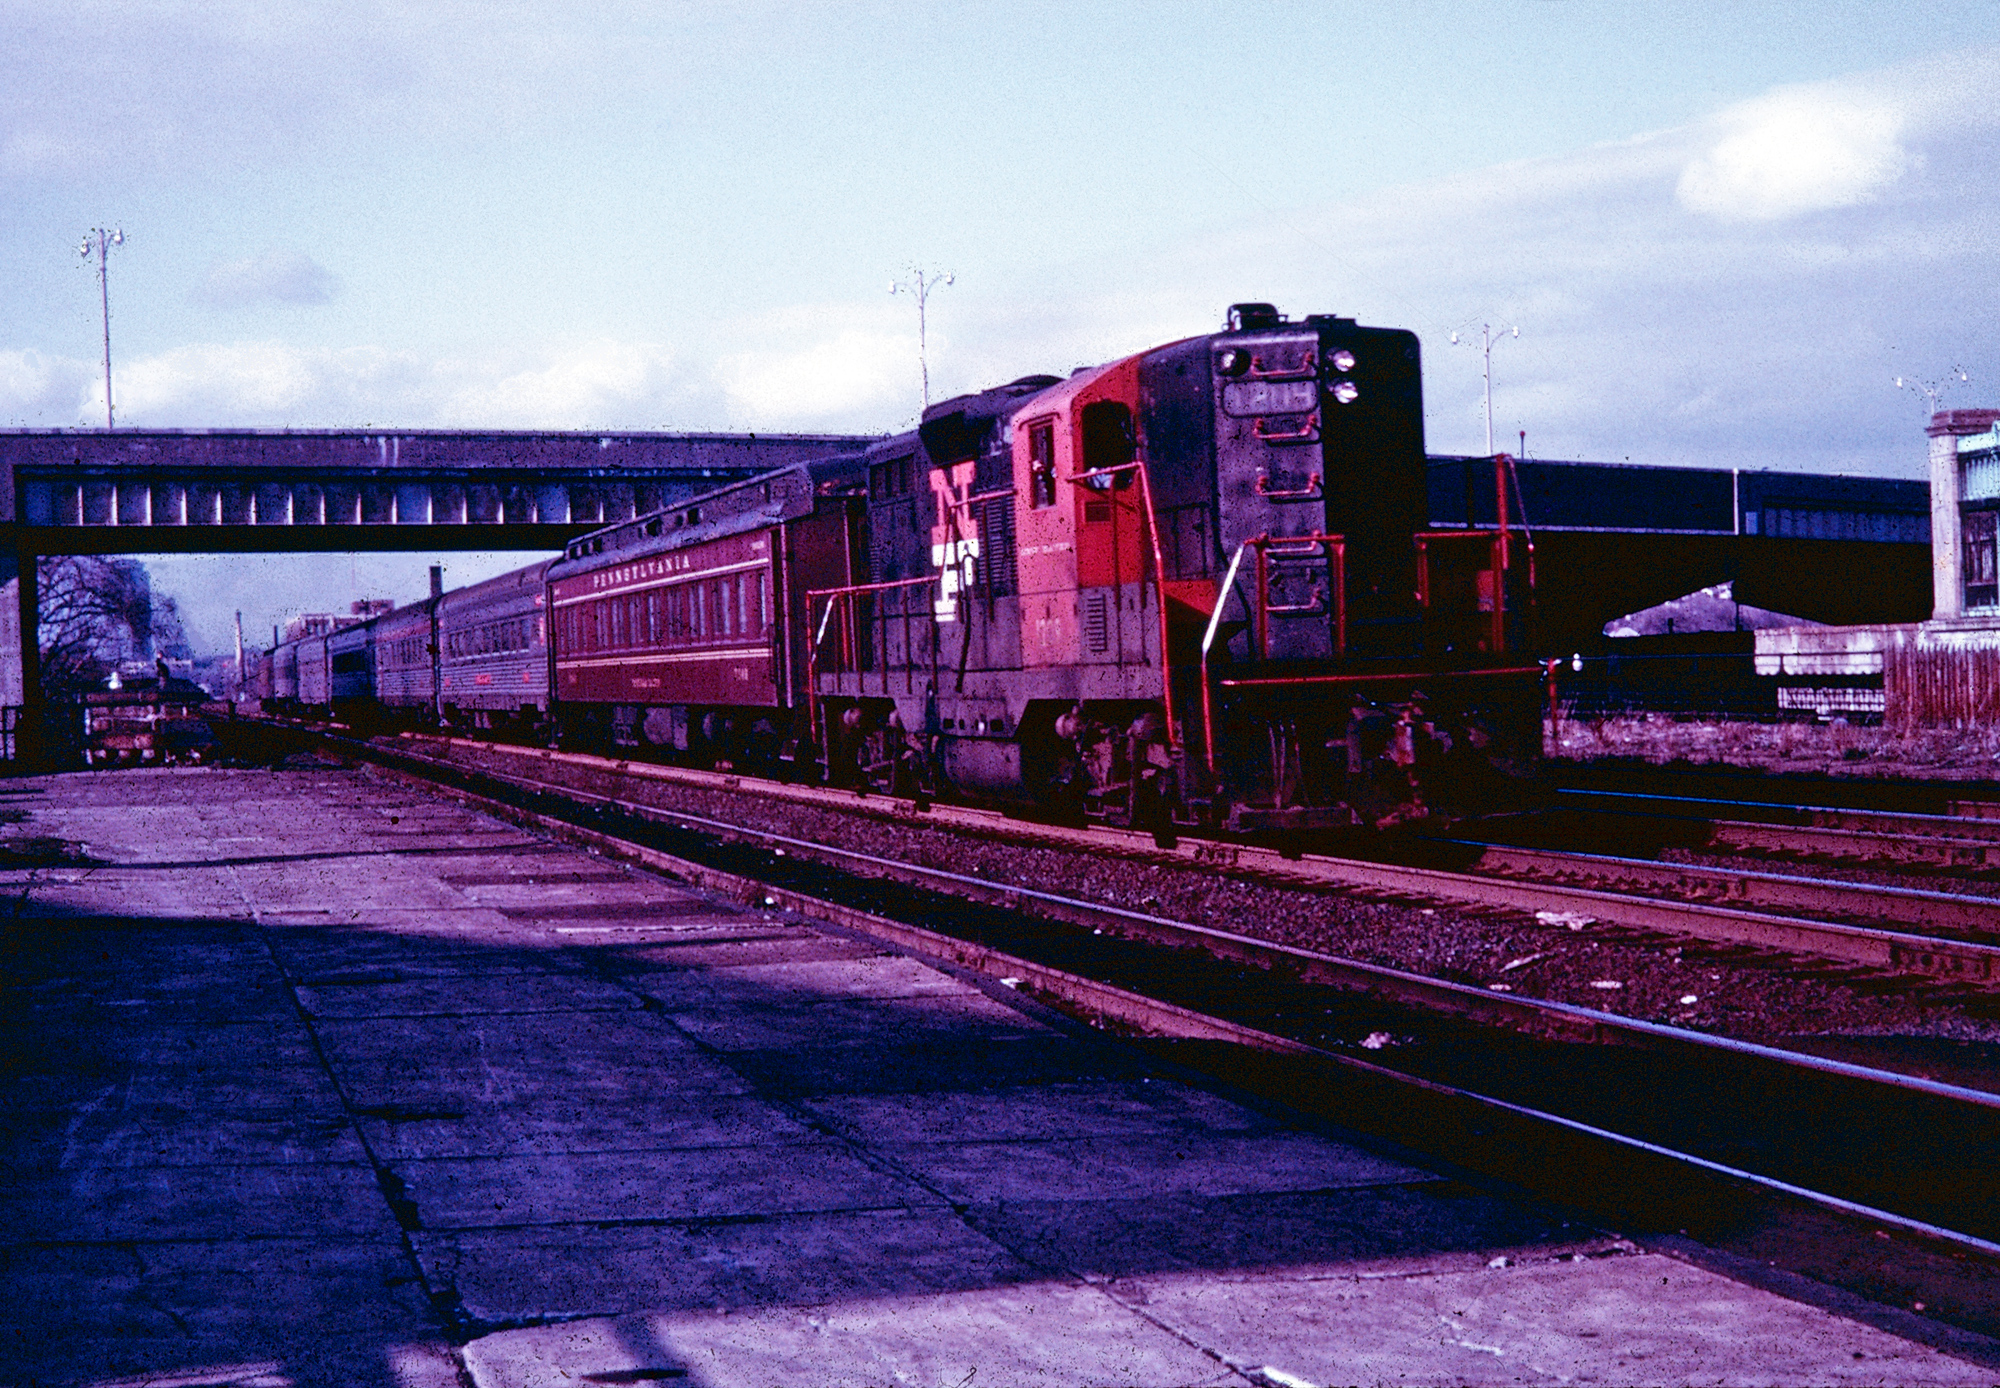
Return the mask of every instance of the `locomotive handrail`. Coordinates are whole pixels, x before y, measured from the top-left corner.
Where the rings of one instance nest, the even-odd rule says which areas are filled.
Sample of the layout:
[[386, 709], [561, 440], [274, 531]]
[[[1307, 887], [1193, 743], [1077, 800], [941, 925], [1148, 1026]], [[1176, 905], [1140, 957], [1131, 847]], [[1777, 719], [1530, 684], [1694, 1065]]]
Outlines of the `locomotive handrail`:
[[1277, 548], [1277, 557], [1311, 557], [1307, 551], [1290, 549], [1285, 546], [1317, 546], [1332, 550], [1329, 565], [1333, 575], [1336, 598], [1335, 654], [1345, 654], [1347, 633], [1344, 535], [1319, 533], [1290, 536], [1272, 536], [1267, 533], [1245, 542], [1257, 548], [1257, 627], [1258, 659], [1266, 658], [1269, 648], [1269, 614], [1273, 612], [1318, 611], [1318, 604], [1272, 607], [1269, 598], [1269, 563], [1273, 548]]
[[931, 584], [935, 579], [935, 575], [911, 579], [852, 585], [833, 588], [808, 590], [806, 596], [810, 598], [825, 596], [836, 597]]
[[1299, 429], [1290, 431], [1266, 430], [1264, 418], [1257, 418], [1253, 424], [1253, 434], [1260, 440], [1268, 443], [1311, 442], [1318, 440], [1321, 421], [1319, 413], [1316, 409], [1309, 415]]
[[[1490, 641], [1492, 651], [1496, 654], [1505, 649], [1506, 570], [1509, 566], [1508, 541], [1510, 532], [1504, 527], [1482, 527], [1437, 531], [1419, 531], [1412, 536], [1417, 551], [1418, 571], [1417, 595], [1420, 606], [1427, 610], [1431, 607], [1430, 568], [1428, 558], [1428, 545], [1430, 541], [1485, 540], [1490, 545], [1492, 570], [1495, 574]], [[1533, 547], [1531, 542], [1527, 548], [1530, 592], [1534, 588]]]
[[1309, 479], [1304, 489], [1272, 489], [1268, 472], [1260, 470], [1256, 477], [1255, 490], [1259, 495], [1272, 500], [1316, 499], [1322, 494], [1322, 474], [1314, 472], [1309, 475]]
[[1311, 379], [1318, 373], [1318, 354], [1311, 348], [1306, 348], [1297, 366], [1264, 368], [1262, 357], [1254, 354], [1246, 375], [1254, 379], [1283, 381], [1284, 380]]
[[[1335, 653], [1345, 654], [1347, 633], [1344, 535], [1320, 533], [1276, 537], [1267, 533], [1244, 540], [1238, 547], [1227, 570], [1202, 641], [1200, 661], [1205, 758], [1211, 775], [1215, 770], [1213, 714], [1209, 659], [1214, 639], [1245, 551], [1256, 548], [1256, 602], [1253, 616], [1257, 657], [1261, 660], [1269, 650], [1268, 614], [1274, 613], [1323, 611], [1317, 604], [1273, 607], [1270, 603], [1268, 561], [1275, 549], [1278, 558], [1309, 558], [1331, 551], [1329, 566], [1333, 576], [1336, 599]], [[1270, 683], [1294, 682], [1291, 676], [1265, 682]], [[1224, 687], [1234, 687], [1239, 681], [1222, 680]]]
[[1005, 497], [1010, 498], [1017, 495], [1011, 486], [996, 489], [974, 495], [969, 495], [962, 500], [953, 498], [948, 501], [948, 508], [955, 511], [968, 509], [973, 505]]
[[1151, 494], [1149, 474], [1142, 457], [1130, 462], [1071, 475], [1068, 480], [1077, 485], [1088, 486], [1097, 478], [1112, 478], [1121, 473], [1136, 472], [1139, 482], [1153, 564], [1153, 571], [1159, 630], [1158, 636], [1164, 722], [1169, 752], [1179, 749], [1182, 743], [1174, 713], [1169, 645], [1169, 627], [1163, 556], [1160, 544], [1157, 515]]
[[1544, 674], [1543, 664], [1420, 672], [1407, 670], [1390, 673], [1364, 673], [1235, 678], [1224, 678], [1216, 682], [1223, 688], [1244, 688], [1283, 685], [1352, 684], [1406, 682], [1419, 684], [1443, 680]]
[[1216, 769], [1214, 745], [1212, 699], [1208, 672], [1210, 651], [1242, 559], [1250, 542], [1246, 541], [1238, 546], [1224, 577], [1200, 647], [1200, 666], [1205, 762], [1212, 778]]
[[[812, 640], [807, 647], [807, 694], [809, 730], [824, 759], [831, 760], [830, 740], [823, 731], [817, 684], [818, 651], [823, 643], [836, 606], [844, 601], [843, 616], [845, 626], [854, 596], [929, 585], [936, 581], [934, 575], [919, 578], [806, 590], [807, 621], [811, 621], [811, 603], [815, 598], [826, 597], [827, 604]], [[854, 659], [857, 679], [860, 679], [858, 659]], [[885, 663], [884, 676], [886, 693], [887, 668]]]

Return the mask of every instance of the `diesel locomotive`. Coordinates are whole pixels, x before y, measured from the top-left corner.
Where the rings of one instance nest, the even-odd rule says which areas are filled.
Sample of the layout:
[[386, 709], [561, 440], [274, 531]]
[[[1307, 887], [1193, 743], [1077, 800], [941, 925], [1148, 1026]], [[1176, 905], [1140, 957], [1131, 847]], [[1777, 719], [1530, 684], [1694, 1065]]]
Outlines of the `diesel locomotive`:
[[[1063, 377], [1033, 376], [926, 408], [918, 427], [852, 455], [795, 465], [578, 538], [556, 560], [375, 619], [378, 641], [400, 640], [404, 662], [375, 657], [381, 699], [452, 722], [509, 722], [570, 745], [755, 765], [916, 798], [953, 794], [1034, 804], [1063, 815], [1157, 829], [1204, 824], [1244, 832], [1375, 824], [1483, 807], [1540, 756], [1542, 666], [1526, 655], [1533, 613], [1532, 549], [1508, 523], [1503, 463], [1496, 459], [1498, 524], [1481, 529], [1428, 530], [1420, 349], [1415, 335], [1324, 314], [1293, 321], [1266, 304], [1237, 304], [1223, 328]], [[279, 650], [277, 672], [311, 664]]]

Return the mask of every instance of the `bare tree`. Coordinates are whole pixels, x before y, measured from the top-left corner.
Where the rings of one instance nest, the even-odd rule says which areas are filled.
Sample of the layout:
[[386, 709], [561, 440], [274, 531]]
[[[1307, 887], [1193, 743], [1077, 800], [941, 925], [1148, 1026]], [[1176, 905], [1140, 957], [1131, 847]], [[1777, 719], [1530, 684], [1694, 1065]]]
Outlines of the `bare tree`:
[[186, 645], [172, 599], [154, 600], [145, 566], [134, 560], [88, 556], [58, 556], [39, 560], [39, 643], [44, 696], [61, 700], [101, 685], [106, 676], [121, 663], [150, 661], [156, 649], [173, 651]]

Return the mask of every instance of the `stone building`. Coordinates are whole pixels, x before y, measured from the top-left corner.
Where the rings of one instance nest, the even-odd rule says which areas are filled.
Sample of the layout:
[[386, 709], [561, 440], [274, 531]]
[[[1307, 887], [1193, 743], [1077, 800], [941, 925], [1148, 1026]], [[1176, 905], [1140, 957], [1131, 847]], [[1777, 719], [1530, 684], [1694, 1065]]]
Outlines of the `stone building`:
[[1757, 634], [1757, 673], [1768, 675], [1881, 676], [1884, 722], [1909, 730], [1934, 727], [1981, 728], [2000, 726], [2000, 410], [1986, 408], [1937, 411], [1928, 424], [1931, 510], [1932, 614], [1928, 621], [1886, 625], [1780, 629]]

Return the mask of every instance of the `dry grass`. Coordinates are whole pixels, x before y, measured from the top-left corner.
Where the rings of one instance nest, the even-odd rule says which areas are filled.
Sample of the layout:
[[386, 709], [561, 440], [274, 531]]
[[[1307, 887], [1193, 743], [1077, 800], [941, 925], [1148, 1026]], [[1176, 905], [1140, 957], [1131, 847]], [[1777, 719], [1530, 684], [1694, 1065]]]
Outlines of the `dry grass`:
[[1852, 725], [1838, 718], [1830, 722], [1755, 722], [1682, 720], [1662, 713], [1624, 716], [1565, 718], [1544, 740], [1550, 756], [1566, 760], [1635, 759], [1658, 765], [1674, 762], [1744, 766], [1777, 771], [1815, 771], [1862, 777], [1899, 776], [1959, 780], [2000, 779], [2000, 728], [1901, 731], [1879, 725]]

